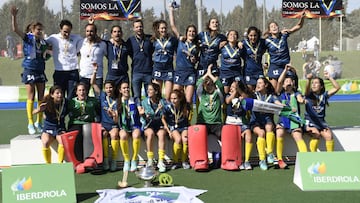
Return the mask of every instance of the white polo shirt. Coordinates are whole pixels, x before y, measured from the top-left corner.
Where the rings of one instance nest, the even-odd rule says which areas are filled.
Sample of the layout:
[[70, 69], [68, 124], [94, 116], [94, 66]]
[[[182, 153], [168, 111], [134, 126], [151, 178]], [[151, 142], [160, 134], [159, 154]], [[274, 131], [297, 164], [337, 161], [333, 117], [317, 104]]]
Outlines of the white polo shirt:
[[71, 33], [68, 39], [63, 38], [60, 32], [57, 34], [53, 34], [49, 36], [46, 40], [46, 42], [50, 44], [52, 46], [53, 58], [55, 69], [57, 71], [69, 71], [78, 69], [78, 59], [77, 54], [79, 51], [81, 47], [82, 37], [78, 35], [72, 34]]
[[97, 74], [97, 78], [103, 78], [103, 59], [107, 54], [107, 46], [105, 42], [103, 41], [96, 43], [94, 43], [90, 44], [86, 38], [82, 40], [82, 45], [80, 51], [81, 58], [80, 59], [80, 76], [84, 78], [91, 78], [94, 69], [93, 64], [93, 62], [96, 62], [98, 66]]

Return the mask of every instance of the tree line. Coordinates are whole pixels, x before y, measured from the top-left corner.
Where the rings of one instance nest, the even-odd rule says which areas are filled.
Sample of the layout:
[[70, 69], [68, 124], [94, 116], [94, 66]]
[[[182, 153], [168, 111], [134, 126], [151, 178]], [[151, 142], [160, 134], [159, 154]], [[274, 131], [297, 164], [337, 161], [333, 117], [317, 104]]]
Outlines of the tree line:
[[[19, 9], [19, 27], [25, 29], [26, 26], [33, 21], [39, 21], [43, 23], [45, 27], [45, 33], [50, 34], [59, 32], [58, 24], [61, 20], [61, 13], [50, 10], [45, 6], [45, 0], [11, 0], [3, 5], [0, 11], [1, 20], [0, 25], [2, 29], [0, 33], [0, 39], [5, 39], [6, 35], [10, 33], [11, 35], [15, 36], [11, 29], [11, 22], [10, 7], [15, 4]], [[202, 12], [202, 29], [204, 30], [207, 22], [210, 17], [215, 17], [219, 19], [221, 24], [221, 31], [225, 34], [227, 30], [238, 30], [241, 39], [243, 34], [249, 26], [255, 26], [259, 28], [264, 32], [263, 27], [263, 7], [256, 4], [256, 1], [250, 0], [243, 0], [243, 8], [240, 5], [234, 6], [233, 10], [225, 14], [218, 11], [212, 10], [208, 11], [207, 8], [201, 8]], [[339, 45], [340, 23], [339, 18], [324, 18], [321, 20], [322, 38], [321, 50], [331, 50], [334, 46]], [[175, 12], [175, 16], [180, 32], [184, 34], [187, 25], [192, 24], [198, 25], [198, 14], [196, 5], [194, 0], [181, 0], [181, 7]], [[309, 39], [313, 36], [319, 37], [319, 25], [320, 21], [317, 19], [306, 19], [304, 27], [298, 32], [292, 35], [288, 46], [295, 50], [297, 45], [302, 39]], [[81, 21], [79, 16], [80, 10], [80, 0], [73, 0], [70, 10], [64, 8], [63, 17], [70, 20], [73, 24], [73, 33], [84, 35], [84, 28], [87, 22]], [[360, 16], [360, 9], [355, 9], [343, 18], [343, 37], [348, 37], [352, 38], [360, 35], [360, 24], [356, 22]], [[271, 21], [277, 22], [281, 28], [288, 27], [292, 27], [297, 20], [293, 19], [282, 18], [280, 9], [273, 8], [270, 10], [266, 9], [265, 24], [267, 30], [267, 24]], [[132, 34], [132, 21], [98, 21], [97, 24], [99, 36], [104, 28], [110, 29], [112, 25], [122, 25], [125, 40]], [[153, 8], [148, 9], [142, 9], [142, 16], [144, 23], [146, 33], [152, 33], [152, 22], [157, 19], [167, 17], [167, 13], [157, 16]], [[5, 40], [0, 40], [0, 49], [6, 49], [6, 44]], [[345, 13], [347, 6], [347, 1], [343, 1], [344, 3]], [[19, 43], [21, 39], [16, 38]]]

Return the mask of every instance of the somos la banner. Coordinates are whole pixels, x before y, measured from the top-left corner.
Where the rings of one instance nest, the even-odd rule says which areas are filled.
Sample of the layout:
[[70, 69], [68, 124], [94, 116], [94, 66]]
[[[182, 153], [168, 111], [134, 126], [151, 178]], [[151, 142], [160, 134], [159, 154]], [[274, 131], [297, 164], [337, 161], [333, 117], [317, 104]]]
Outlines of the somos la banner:
[[80, 20], [87, 20], [93, 13], [95, 20], [123, 20], [136, 18], [140, 18], [141, 6], [141, 0], [80, 0]]
[[306, 17], [309, 18], [332, 17], [336, 17], [342, 15], [343, 6], [342, 4], [342, 0], [283, 0], [282, 3], [282, 16], [285, 18], [300, 18], [302, 13], [305, 9], [306, 13]]

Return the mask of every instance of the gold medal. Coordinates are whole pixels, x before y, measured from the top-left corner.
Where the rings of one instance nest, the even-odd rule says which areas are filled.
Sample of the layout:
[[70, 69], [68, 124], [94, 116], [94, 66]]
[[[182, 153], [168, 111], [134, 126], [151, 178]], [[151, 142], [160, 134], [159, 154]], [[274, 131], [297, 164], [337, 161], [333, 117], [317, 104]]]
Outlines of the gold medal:
[[157, 39], [157, 41], [161, 47], [162, 49], [163, 54], [166, 55], [167, 55], [166, 47], [169, 42], [170, 39], [169, 38], [166, 40], [165, 41], [163, 44], [162, 41], [163, 40]]

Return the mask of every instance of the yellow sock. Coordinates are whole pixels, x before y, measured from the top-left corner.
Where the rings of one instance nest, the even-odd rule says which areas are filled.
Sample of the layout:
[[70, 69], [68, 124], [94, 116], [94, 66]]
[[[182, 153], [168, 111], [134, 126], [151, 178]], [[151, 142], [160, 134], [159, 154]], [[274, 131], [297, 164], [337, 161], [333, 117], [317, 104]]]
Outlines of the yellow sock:
[[140, 150], [140, 143], [141, 145], [140, 140], [139, 138], [135, 138], [137, 139], [133, 139], [132, 146], [133, 144], [133, 153], [132, 160], [137, 160], [138, 158], [138, 154]]
[[330, 141], [326, 141], [326, 148], [327, 152], [333, 152], [334, 150], [334, 140], [328, 140]]
[[120, 145], [123, 157], [124, 157], [124, 161], [130, 161], [129, 153], [129, 149], [128, 140], [120, 140]]
[[276, 140], [276, 145], [277, 159], [279, 160], [283, 160], [282, 156], [283, 152], [284, 145], [283, 141], [283, 137], [277, 137]]
[[33, 118], [33, 114], [32, 114], [34, 106], [34, 102], [33, 100], [29, 100], [29, 98], [26, 102], [26, 109], [28, 121], [28, 124], [34, 124]]
[[59, 143], [57, 151], [58, 153], [58, 161], [59, 163], [63, 163], [64, 159], [65, 152], [64, 147], [61, 143], [60, 145]]
[[[39, 112], [37, 115], [37, 119], [36, 122], [41, 124], [43, 119], [43, 112]], [[41, 105], [42, 101], [38, 101], [37, 105], [38, 109], [40, 105]]]
[[304, 140], [302, 139], [300, 140], [299, 140], [296, 142], [299, 152], [307, 152], [307, 147]]
[[147, 159], [149, 160], [153, 160], [154, 158], [154, 152], [150, 151], [147, 151]]
[[188, 160], [188, 144], [183, 144], [182, 147], [182, 162], [184, 162]]
[[42, 151], [42, 152], [45, 162], [45, 163], [50, 164], [51, 162], [51, 151], [49, 147], [45, 148], [43, 146]]
[[265, 138], [259, 137], [257, 139], [257, 145], [259, 157], [260, 160], [265, 160], [265, 156], [266, 154], [265, 150], [266, 144]]
[[165, 150], [163, 150], [159, 149], [158, 151], [159, 161], [163, 161], [165, 157]]
[[119, 140], [111, 140], [112, 156], [112, 160], [116, 160], [119, 149]]
[[309, 144], [310, 152], [316, 152], [318, 148], [319, 140], [320, 139], [311, 138]]
[[104, 158], [108, 158], [109, 156], [109, 142], [107, 137], [104, 138], [103, 136], [102, 142], [103, 150], [103, 154]]
[[251, 153], [253, 145], [253, 143], [250, 143], [246, 142], [245, 145], [245, 161], [249, 161], [249, 160]]
[[274, 144], [275, 140], [275, 133], [273, 132], [266, 132], [266, 144], [267, 154], [273, 153]]
[[174, 141], [173, 148], [173, 162], [177, 163], [179, 160], [179, 156], [182, 148], [181, 144], [175, 143]]

